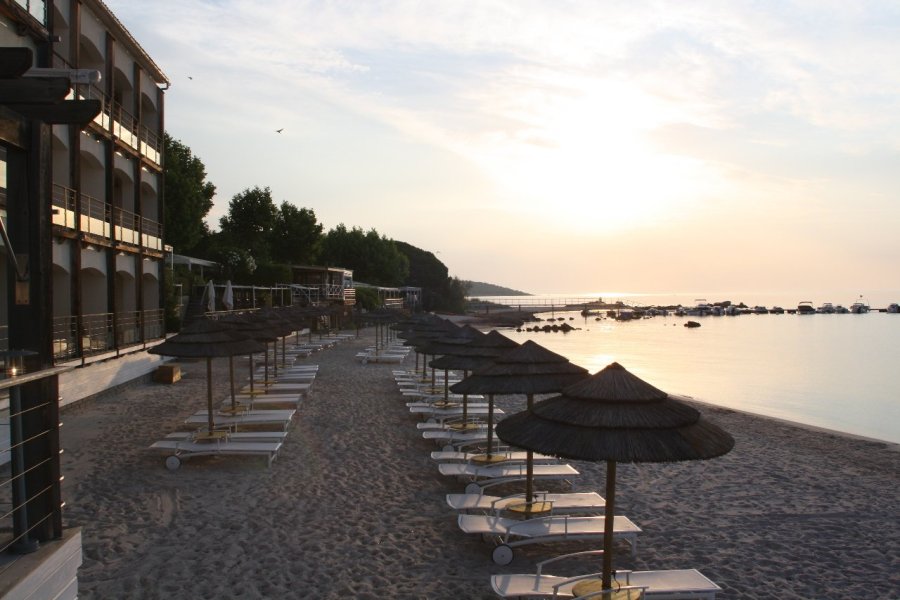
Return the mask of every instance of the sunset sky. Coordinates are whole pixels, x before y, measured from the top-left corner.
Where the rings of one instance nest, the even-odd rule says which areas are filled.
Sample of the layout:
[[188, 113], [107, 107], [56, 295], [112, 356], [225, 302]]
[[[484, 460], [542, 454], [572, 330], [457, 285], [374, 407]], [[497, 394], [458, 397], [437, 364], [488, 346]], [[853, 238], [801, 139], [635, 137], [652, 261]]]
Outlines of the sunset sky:
[[848, 296], [822, 299], [848, 304], [856, 291], [900, 297], [900, 4], [891, 1], [609, 2], [594, 0], [259, 1], [241, 0], [105, 1], [172, 81], [165, 104], [166, 130], [203, 160], [218, 194], [209, 221], [215, 228], [233, 195], [253, 186], [270, 187], [275, 200], [313, 209], [327, 229], [344, 222], [432, 251], [459, 278], [491, 282], [531, 292], [669, 292], [747, 290], [805, 295], [838, 289]]

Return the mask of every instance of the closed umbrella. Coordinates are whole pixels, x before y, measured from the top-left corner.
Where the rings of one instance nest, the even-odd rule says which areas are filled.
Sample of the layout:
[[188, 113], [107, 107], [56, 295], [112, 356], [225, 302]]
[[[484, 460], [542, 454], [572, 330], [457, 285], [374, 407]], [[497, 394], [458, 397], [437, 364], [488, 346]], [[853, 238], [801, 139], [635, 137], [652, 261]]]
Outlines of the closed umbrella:
[[206, 288], [207, 306], [207, 312], [214, 312], [216, 309], [215, 301], [216, 297], [215, 288], [212, 280], [209, 280]]
[[734, 447], [734, 440], [731, 435], [703, 418], [699, 411], [676, 396], [663, 392], [632, 374], [617, 363], [613, 363], [594, 375], [564, 389], [560, 395], [537, 402], [529, 409], [506, 418], [497, 427], [497, 436], [508, 443], [534, 451], [577, 460], [607, 461], [604, 549], [603, 555], [602, 590], [611, 590], [612, 574], [612, 550], [616, 463], [668, 462], [707, 459], [724, 455]]
[[231, 311], [234, 306], [233, 290], [231, 281], [227, 280], [224, 291], [222, 297], [222, 303], [226, 310]]

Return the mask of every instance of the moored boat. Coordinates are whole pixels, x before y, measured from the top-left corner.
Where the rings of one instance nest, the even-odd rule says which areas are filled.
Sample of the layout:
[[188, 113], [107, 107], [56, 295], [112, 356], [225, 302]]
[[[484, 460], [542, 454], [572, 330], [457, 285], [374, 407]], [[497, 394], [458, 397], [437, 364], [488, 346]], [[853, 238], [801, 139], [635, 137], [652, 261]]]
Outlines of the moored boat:
[[849, 312], [853, 314], [863, 314], [868, 313], [870, 309], [867, 303], [866, 303], [861, 299], [852, 304], [849, 309]]
[[900, 304], [896, 303], [892, 303], [887, 307], [886, 312], [889, 313], [893, 313], [895, 314], [900, 313]]
[[798, 305], [797, 309], [797, 313], [802, 315], [803, 314], [815, 314], [815, 309], [811, 301], [801, 301]]

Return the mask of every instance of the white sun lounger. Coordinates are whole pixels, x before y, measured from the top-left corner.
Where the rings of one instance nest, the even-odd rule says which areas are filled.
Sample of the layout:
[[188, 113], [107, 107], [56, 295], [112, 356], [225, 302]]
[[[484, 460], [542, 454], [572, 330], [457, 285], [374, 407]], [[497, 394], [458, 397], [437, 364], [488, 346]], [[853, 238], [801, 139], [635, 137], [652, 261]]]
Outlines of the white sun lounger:
[[[223, 431], [226, 441], [257, 442], [283, 442], [289, 433], [284, 431], [245, 431], [239, 432]], [[171, 440], [197, 441], [198, 438], [202, 439], [205, 435], [205, 430], [199, 430], [195, 431], [183, 431], [173, 432], [166, 435], [164, 439]]]
[[[535, 492], [532, 506], [540, 504], [546, 507], [549, 503], [549, 510], [553, 513], [602, 513], [605, 508], [605, 499], [595, 492], [551, 493], [545, 491]], [[471, 494], [447, 494], [446, 499], [448, 506], [460, 513], [484, 514], [491, 513], [495, 514], [513, 507], [525, 507], [525, 493], [502, 497], [478, 493]]]
[[[561, 515], [520, 520], [488, 515], [459, 514], [457, 523], [463, 532], [494, 538], [498, 544], [491, 553], [495, 564], [506, 565], [513, 561], [513, 548], [528, 544], [583, 540], [602, 540], [604, 533], [604, 516], [575, 516]], [[614, 516], [613, 536], [625, 540], [631, 547], [632, 556], [636, 554], [637, 534], [642, 530], [625, 516]]]
[[398, 364], [406, 360], [407, 354], [396, 354], [382, 353], [378, 354], [374, 353], [361, 352], [356, 355], [356, 359], [360, 361], [362, 364], [373, 363], [387, 363]]
[[[234, 428], [243, 425], [277, 425], [287, 430], [296, 411], [292, 409], [287, 410], [251, 410], [239, 415], [214, 415], [213, 419], [215, 426]], [[200, 411], [188, 417], [184, 423], [197, 425], [208, 423], [208, 412]]]
[[[652, 600], [714, 600], [721, 588], [697, 570], [693, 569], [684, 570], [626, 571], [619, 570], [614, 573], [614, 580], [618, 585], [644, 587], [644, 598]], [[491, 576], [491, 585], [495, 593], [504, 598], [537, 598], [546, 597], [573, 598], [572, 588], [579, 582], [588, 579], [599, 579], [602, 574], [598, 572], [572, 577], [561, 577], [543, 573], [543, 566], [564, 559], [591, 554], [602, 554], [602, 551], [586, 551], [559, 556], [537, 563], [537, 574], [500, 574]]]
[[487, 426], [474, 431], [455, 431], [450, 429], [432, 430], [427, 430], [422, 432], [423, 438], [433, 440], [436, 444], [441, 445], [443, 450], [448, 451], [457, 450], [464, 446], [476, 444], [483, 444], [487, 442]]
[[[463, 405], [446, 407], [430, 405], [426, 406], [410, 406], [410, 414], [420, 414], [426, 417], [439, 418], [446, 418], [460, 416], [464, 414], [464, 409]], [[465, 411], [469, 415], [474, 415], [483, 416], [489, 414], [488, 406], [475, 405], [469, 404]], [[495, 407], [492, 414], [497, 415], [505, 415], [503, 410]]]
[[[501, 463], [507, 464], [527, 461], [527, 451], [521, 450], [511, 450], [509, 446], [504, 446], [500, 444], [495, 444], [492, 451], [493, 461], [488, 464], [484, 459], [486, 451], [433, 451], [430, 455], [431, 459], [439, 463], [470, 463], [481, 465]], [[532, 460], [536, 462], [555, 462], [558, 458], [538, 453], [533, 453]]]
[[[253, 395], [247, 394], [236, 394], [235, 399], [238, 404], [244, 406], [249, 406], [251, 410], [255, 405], [274, 404], [293, 404], [297, 407], [303, 399], [303, 396], [299, 394], [267, 394], [266, 393]], [[223, 412], [230, 408], [231, 398], [229, 394], [225, 399], [222, 405]]]
[[[309, 393], [312, 383], [274, 383], [267, 385], [257, 382], [254, 386], [254, 391], [263, 391], [268, 394], [292, 394], [305, 395]], [[240, 393], [245, 394], [250, 391], [250, 386], [248, 385], [240, 389]]]
[[[439, 472], [443, 475], [459, 477], [469, 482], [465, 489], [466, 493], [478, 493], [487, 488], [516, 481], [523, 481], [526, 477], [527, 465], [522, 463], [514, 464], [499, 464], [487, 466], [480, 466], [469, 463], [444, 463], [438, 465]], [[575, 468], [567, 464], [532, 464], [533, 480], [565, 480], [580, 474]]]
[[168, 469], [173, 471], [179, 468], [183, 460], [198, 456], [221, 455], [257, 455], [266, 458], [267, 466], [271, 465], [282, 445], [280, 441], [257, 442], [249, 441], [232, 441], [227, 439], [198, 442], [189, 440], [166, 439], [155, 442], [149, 448], [165, 452], [169, 455], [165, 458], [165, 464]]

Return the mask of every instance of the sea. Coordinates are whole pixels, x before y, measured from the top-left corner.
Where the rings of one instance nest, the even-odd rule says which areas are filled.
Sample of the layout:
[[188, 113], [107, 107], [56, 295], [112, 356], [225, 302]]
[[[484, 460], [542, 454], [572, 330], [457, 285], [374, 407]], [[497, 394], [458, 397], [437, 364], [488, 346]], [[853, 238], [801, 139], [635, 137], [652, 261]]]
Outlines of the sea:
[[[863, 314], [746, 314], [738, 316], [661, 316], [625, 321], [581, 315], [580, 310], [565, 312], [556, 311], [536, 315], [572, 325], [574, 332], [539, 332], [500, 328], [501, 333], [520, 343], [529, 338], [594, 373], [614, 361], [654, 386], [667, 392], [689, 396], [702, 402], [830, 430], [900, 444], [900, 315], [873, 311]], [[605, 301], [621, 301], [635, 306], [695, 305], [699, 299], [710, 303], [730, 299], [737, 304], [743, 299], [711, 296], [598, 294]], [[801, 298], [795, 299], [752, 297], [753, 305], [795, 309]], [[576, 294], [546, 294], [544, 299], [583, 297]], [[848, 307], [859, 298], [855, 296], [849, 300], [832, 302]], [[700, 323], [700, 327], [690, 328], [683, 326], [689, 319]], [[522, 305], [535, 302], [534, 295], [521, 298]], [[886, 301], [871, 308], [884, 308], [890, 303]], [[503, 303], [516, 303], [509, 296]]]

